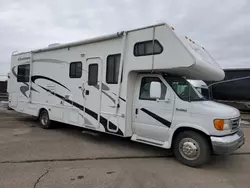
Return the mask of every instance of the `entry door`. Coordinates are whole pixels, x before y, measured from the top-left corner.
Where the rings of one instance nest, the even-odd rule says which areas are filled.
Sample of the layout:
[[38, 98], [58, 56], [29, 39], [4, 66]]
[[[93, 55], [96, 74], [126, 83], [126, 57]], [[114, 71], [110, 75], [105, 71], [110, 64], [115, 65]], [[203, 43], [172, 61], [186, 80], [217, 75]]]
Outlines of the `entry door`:
[[98, 129], [99, 128], [99, 124], [101, 105], [101, 89], [100, 85], [102, 84], [102, 62], [100, 58], [88, 58], [86, 62], [86, 65], [85, 70], [87, 70], [87, 73], [85, 79], [83, 95], [84, 99], [84, 106], [85, 126], [92, 128]]
[[[168, 131], [171, 125], [173, 113], [174, 101], [174, 96], [172, 91], [163, 79], [162, 77], [155, 75], [157, 76], [148, 75], [150, 76], [140, 76], [137, 80], [136, 87], [136, 91], [134, 96], [133, 109], [132, 114], [133, 112], [133, 123], [132, 123], [134, 134], [143, 137], [160, 141], [164, 141], [168, 140]], [[150, 86], [151, 82], [161, 82], [161, 97], [159, 102], [154, 98], [150, 98]], [[170, 96], [170, 100], [168, 102], [164, 101], [167, 92], [170, 92], [168, 96]]]

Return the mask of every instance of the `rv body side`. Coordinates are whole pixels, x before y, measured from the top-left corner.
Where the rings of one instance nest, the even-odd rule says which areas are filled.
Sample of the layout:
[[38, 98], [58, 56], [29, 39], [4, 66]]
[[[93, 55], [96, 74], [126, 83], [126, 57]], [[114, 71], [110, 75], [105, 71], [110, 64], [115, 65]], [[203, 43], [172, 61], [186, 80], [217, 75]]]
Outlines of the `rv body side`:
[[[169, 63], [167, 66], [178, 73], [178, 67], [189, 67], [194, 64], [193, 59], [189, 52], [166, 24], [159, 24], [159, 25], [147, 27], [120, 33], [110, 36], [84, 42], [73, 43], [68, 45], [54, 46], [47, 48], [30, 52], [17, 54], [12, 56], [11, 85], [11, 99], [10, 106], [17, 111], [29, 114], [35, 116], [39, 116], [41, 109], [45, 109], [49, 112], [50, 120], [58, 121], [109, 133], [127, 137], [132, 136], [132, 128], [133, 114], [130, 113], [133, 108], [133, 101], [138, 72], [166, 72], [166, 62], [176, 62], [175, 64]], [[162, 50], [159, 55], [135, 56], [134, 47], [136, 43], [158, 40]], [[107, 64], [108, 58], [119, 54], [120, 63], [118, 76], [123, 82], [111, 83], [107, 83]], [[82, 73], [81, 77], [75, 78], [70, 78], [70, 64], [81, 61]], [[98, 68], [97, 83], [93, 85], [89, 86], [89, 66], [97, 64]], [[18, 81], [18, 67], [22, 73], [22, 65], [27, 65], [26, 69], [30, 72], [29, 80], [24, 81]], [[181, 68], [182, 71], [188, 68]], [[183, 56], [175, 55], [179, 53]]]
[[[31, 80], [27, 82], [17, 82], [13, 81], [14, 85], [11, 94], [11, 106], [20, 112], [27, 113], [38, 117], [40, 110], [44, 108], [48, 111], [51, 119], [57, 121], [101, 131], [125, 136], [125, 123], [126, 95], [124, 85], [126, 79], [123, 79], [119, 101], [119, 107], [116, 114], [115, 102], [117, 94], [117, 84], [106, 84], [106, 62], [108, 55], [121, 54], [121, 37], [116, 39], [72, 47], [32, 54], [32, 68], [30, 65], [30, 75]], [[12, 63], [12, 79], [16, 81], [18, 73], [18, 67], [21, 65], [29, 65], [29, 61], [23, 59], [31, 58], [31, 52], [20, 56], [13, 56]], [[98, 65], [98, 84], [90, 86], [88, 84], [88, 72], [91, 65]], [[82, 66], [77, 68], [81, 68], [81, 75], [74, 76], [74, 70], [71, 71], [74, 77], [70, 78], [70, 64], [72, 69], [78, 61]], [[29, 93], [29, 87], [31, 87], [31, 93]], [[86, 95], [86, 90], [90, 93]]]

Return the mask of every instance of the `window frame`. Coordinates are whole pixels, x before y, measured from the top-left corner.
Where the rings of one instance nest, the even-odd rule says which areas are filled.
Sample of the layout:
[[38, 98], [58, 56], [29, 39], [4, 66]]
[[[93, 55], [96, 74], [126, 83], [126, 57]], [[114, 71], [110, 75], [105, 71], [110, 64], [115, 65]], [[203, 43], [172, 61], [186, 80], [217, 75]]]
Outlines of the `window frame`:
[[[17, 82], [29, 82], [30, 80], [30, 64], [20, 64], [22, 65], [18, 65], [17, 68]], [[25, 78], [26, 77], [28, 77], [28, 79], [26, 79], [20, 80], [20, 75], [19, 70], [21, 70], [18, 68], [23, 67], [29, 66], [28, 67], [28, 71], [29, 69], [28, 74], [28, 75], [23, 74], [25, 75], [21, 75], [21, 76]]]
[[[138, 42], [137, 41], [134, 45], [133, 51], [133, 55], [136, 57], [145, 56], [153, 55], [157, 55], [162, 53], [164, 49], [160, 42], [156, 39], [152, 40], [149, 40]], [[154, 44], [157, 43], [158, 43], [161, 49], [161, 50], [160, 52], [156, 52], [156, 54], [153, 50], [153, 53], [137, 54], [136, 53], [137, 49], [136, 45], [137, 47], [137, 44], [139, 49], [139, 45], [143, 44], [145, 45], [145, 43], [150, 43], [148, 42], [152, 43], [151, 42], [153, 43], [154, 40]], [[144, 52], [145, 50], [145, 46], [144, 47]]]
[[[168, 88], [165, 84], [159, 77], [155, 76], [145, 76], [141, 78], [140, 83], [139, 98], [139, 100], [155, 101], [158, 99], [154, 98], [141, 98], [141, 94], [142, 84], [143, 79], [147, 79], [152, 78], [156, 79], [157, 78], [162, 85], [163, 83], [166, 88], [165, 94], [166, 96], [166, 93], [168, 89]], [[151, 82], [155, 81], [156, 80], [152, 80]], [[150, 88], [149, 89], [150, 91]]]
[[[69, 72], [69, 77], [72, 78], [81, 78], [82, 76], [82, 62], [80, 61], [75, 61], [70, 63]], [[77, 74], [78, 73], [77, 70], [77, 64], [80, 63], [81, 65], [81, 72], [79, 73], [81, 73], [79, 77]], [[72, 71], [72, 67], [70, 66], [74, 65], [75, 67], [75, 75], [70, 74], [72, 73], [71, 69]]]
[[[118, 73], [117, 77], [118, 75], [117, 82], [114, 81], [114, 79], [111, 83], [108, 79], [108, 74], [109, 73], [108, 69], [109, 71], [108, 66], [109, 61], [108, 61], [110, 57], [112, 57], [117, 58], [115, 57], [120, 56], [120, 59], [118, 67], [119, 65], [118, 69], [119, 68], [120, 71], [121, 59], [121, 53], [116, 53], [118, 54], [111, 54], [107, 56], [106, 63], [106, 83], [109, 84], [118, 84], [119, 80], [118, 81], [119, 77], [119, 71]], [[114, 66], [116, 64], [114, 59]], [[121, 83], [122, 81], [122, 75], [121, 77]], [[123, 70], [122, 71], [123, 73]]]
[[[90, 86], [94, 86], [98, 85], [98, 81], [99, 71], [99, 67], [98, 63], [91, 63], [93, 64], [89, 64], [88, 67], [88, 85]], [[92, 84], [92, 82], [90, 82], [90, 72], [91, 74], [90, 70], [90, 66], [97, 66], [96, 82], [95, 84]]]

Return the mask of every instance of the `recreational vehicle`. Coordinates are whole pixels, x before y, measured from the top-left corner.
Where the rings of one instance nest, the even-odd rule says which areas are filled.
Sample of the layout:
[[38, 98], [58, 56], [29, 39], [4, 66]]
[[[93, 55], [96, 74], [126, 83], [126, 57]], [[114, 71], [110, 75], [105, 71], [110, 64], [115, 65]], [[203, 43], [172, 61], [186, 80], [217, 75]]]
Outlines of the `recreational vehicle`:
[[211, 57], [206, 50], [187, 37], [178, 37], [172, 28], [165, 23], [117, 33], [105, 36], [70, 43], [53, 45], [45, 48], [22, 53], [13, 53], [11, 58], [10, 89], [10, 107], [19, 112], [38, 117], [43, 128], [50, 129], [52, 121], [62, 122], [92, 130], [129, 138], [133, 141], [167, 149], [172, 148], [177, 159], [184, 164], [191, 166], [195, 166], [203, 164], [209, 160], [211, 154], [226, 154], [234, 151], [244, 144], [244, 133], [239, 129], [240, 121], [240, 114], [237, 109], [205, 99], [186, 79], [218, 81], [224, 79], [224, 72]]

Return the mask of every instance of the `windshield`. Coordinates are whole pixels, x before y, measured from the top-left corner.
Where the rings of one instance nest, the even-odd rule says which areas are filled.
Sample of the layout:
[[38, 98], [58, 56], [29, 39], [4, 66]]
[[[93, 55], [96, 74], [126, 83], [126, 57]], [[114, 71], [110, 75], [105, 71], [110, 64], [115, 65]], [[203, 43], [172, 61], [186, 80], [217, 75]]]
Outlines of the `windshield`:
[[164, 76], [164, 78], [172, 88], [179, 97], [181, 99], [185, 101], [200, 101], [207, 100], [185, 79], [181, 77], [174, 77]]
[[209, 90], [205, 88], [201, 88], [201, 93], [205, 98], [209, 99]]
[[203, 97], [206, 97], [204, 98], [209, 99], [209, 90], [207, 88], [195, 87], [195, 88], [199, 93], [203, 95]]

